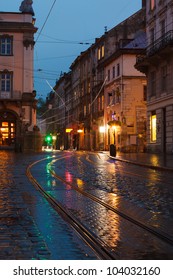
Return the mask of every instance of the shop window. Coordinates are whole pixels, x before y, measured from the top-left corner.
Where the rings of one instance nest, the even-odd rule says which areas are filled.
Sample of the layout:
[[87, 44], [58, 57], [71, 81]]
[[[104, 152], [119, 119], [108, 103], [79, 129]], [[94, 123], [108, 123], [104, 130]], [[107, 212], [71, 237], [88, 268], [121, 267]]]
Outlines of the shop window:
[[151, 116], [151, 142], [156, 142], [157, 137], [156, 126], [157, 119], [156, 118], [156, 114], [154, 111]]

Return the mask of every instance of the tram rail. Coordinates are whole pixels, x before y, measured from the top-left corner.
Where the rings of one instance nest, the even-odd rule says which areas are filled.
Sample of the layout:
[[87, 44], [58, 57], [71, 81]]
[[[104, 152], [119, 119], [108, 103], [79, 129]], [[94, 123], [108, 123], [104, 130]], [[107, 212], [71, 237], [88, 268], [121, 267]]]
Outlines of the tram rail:
[[[53, 197], [48, 193], [43, 188], [34, 177], [31, 172], [31, 167], [44, 160], [48, 160], [46, 158], [35, 162], [28, 166], [27, 171], [27, 175], [30, 180], [39, 190], [42, 194], [51, 204], [55, 209], [76, 231], [94, 251], [100, 259], [115, 259], [113, 254], [111, 253], [111, 249], [99, 238], [89, 230], [72, 215], [69, 210], [60, 203]], [[64, 184], [71, 187], [72, 189], [96, 203], [115, 213], [122, 218], [139, 227], [156, 237], [170, 245], [173, 246], [173, 240], [169, 235], [166, 235], [153, 227], [148, 225], [141, 221], [136, 219], [101, 200], [101, 199], [94, 195], [79, 188], [74, 184], [67, 181], [62, 177], [60, 176], [53, 170], [52, 165], [56, 160], [55, 158], [52, 158], [52, 161], [48, 164], [48, 168], [53, 177], [60, 181]], [[69, 156], [59, 157], [57, 160], [61, 160]]]

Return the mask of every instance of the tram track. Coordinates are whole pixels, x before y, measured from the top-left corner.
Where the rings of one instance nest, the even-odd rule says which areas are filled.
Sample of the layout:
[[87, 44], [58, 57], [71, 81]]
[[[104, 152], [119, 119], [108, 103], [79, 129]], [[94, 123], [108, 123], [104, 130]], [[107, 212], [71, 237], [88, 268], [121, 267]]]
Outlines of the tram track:
[[[47, 157], [46, 159], [42, 159], [33, 163], [27, 167], [26, 174], [29, 179], [31, 182], [41, 193], [49, 202], [54, 208], [62, 217], [65, 221], [67, 221], [76, 232], [85, 242], [96, 254], [100, 259], [107, 260], [115, 260], [114, 256], [110, 253], [111, 249], [111, 248], [108, 249], [106, 244], [96, 236], [92, 233], [70, 213], [65, 207], [44, 190], [44, 189], [38, 182], [31, 173], [31, 167], [38, 163], [42, 161], [47, 160]], [[65, 157], [60, 158], [61, 159]]]
[[[58, 175], [50, 168], [49, 171], [51, 172], [53, 176], [67, 185], [68, 185], [76, 191], [81, 194], [95, 202], [103, 206], [107, 209], [110, 210], [123, 218], [145, 230], [162, 240], [173, 246], [173, 240], [168, 237], [157, 231], [152, 227], [147, 225], [140, 221], [120, 211], [114, 207], [111, 206], [97, 197], [93, 195], [92, 194], [79, 189], [79, 188], [68, 182], [62, 177]], [[51, 167], [51, 164], [50, 165]]]
[[[85, 241], [96, 253], [100, 259], [114, 259], [114, 257], [111, 253], [111, 248], [107, 248], [107, 245], [90, 231], [71, 214], [65, 207], [49, 194], [43, 188], [34, 177], [31, 173], [31, 167], [35, 165], [41, 161], [45, 160], [48, 158], [35, 162], [29, 166], [28, 165], [27, 171], [27, 175], [30, 180], [40, 191], [56, 210], [75, 230]], [[163, 241], [172, 246], [173, 246], [173, 240], [167, 234], [167, 236], [161, 232], [160, 232], [153, 227], [146, 224], [130, 216], [114, 207], [113, 207], [90, 193], [80, 189], [72, 183], [68, 182], [62, 177], [55, 173], [52, 167], [52, 165], [57, 161], [65, 158], [69, 156], [59, 157], [58, 159], [52, 158], [52, 161], [48, 164], [48, 168], [53, 177], [60, 181], [64, 184], [71, 187], [72, 189], [96, 203], [102, 206], [116, 214], [122, 218], [146, 231]]]
[[[120, 174], [123, 174], [135, 177], [140, 178], [147, 180], [150, 180], [151, 182], [151, 178], [146, 177], [146, 174], [144, 175], [141, 174], [128, 171], [124, 171], [122, 167], [116, 167], [115, 165], [115, 171], [120, 172], [122, 173]], [[154, 182], [163, 183], [167, 183], [168, 185], [172, 186], [172, 182], [167, 182], [161, 179], [156, 178], [155, 177]], [[97, 163], [91, 159], [90, 158], [88, 153], [86, 156], [86, 161], [88, 161], [88, 162], [96, 165]], [[141, 167], [146, 168], [148, 168], [154, 170], [154, 167], [151, 168], [151, 166], [147, 167], [148, 166], [141, 165]], [[130, 163], [128, 161], [124, 161], [124, 160], [122, 161], [118, 159], [119, 162], [123, 162], [127, 164], [128, 164]], [[100, 159], [100, 155], [98, 153], [96, 154], [99, 159]], [[137, 163], [131, 163], [129, 164], [133, 164], [138, 165]], [[163, 172], [163, 169], [158, 170]], [[96, 153], [92, 153], [90, 154], [94, 154]], [[108, 164], [113, 164], [111, 163], [110, 163]], [[114, 160], [115, 162], [115, 159]]]

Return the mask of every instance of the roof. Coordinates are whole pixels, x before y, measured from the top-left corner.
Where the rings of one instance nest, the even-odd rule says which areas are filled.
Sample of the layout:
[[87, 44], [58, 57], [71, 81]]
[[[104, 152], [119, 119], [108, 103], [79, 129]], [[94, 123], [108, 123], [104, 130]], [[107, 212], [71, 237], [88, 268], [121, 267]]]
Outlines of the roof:
[[145, 48], [147, 47], [147, 43], [146, 34], [144, 31], [141, 31], [137, 32], [137, 33], [135, 37], [131, 42], [124, 46], [124, 49], [140, 49]]

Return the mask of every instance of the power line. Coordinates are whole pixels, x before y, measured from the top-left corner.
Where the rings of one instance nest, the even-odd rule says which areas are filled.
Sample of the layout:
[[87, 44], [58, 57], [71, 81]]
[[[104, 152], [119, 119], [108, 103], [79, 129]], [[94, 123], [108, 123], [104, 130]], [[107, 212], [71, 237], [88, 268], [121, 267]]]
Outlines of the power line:
[[56, 0], [54, 0], [54, 1], [47, 16], [44, 23], [43, 24], [42, 28], [41, 28], [40, 32], [37, 37], [35, 43], [37, 42], [46, 24], [49, 17], [54, 6], [56, 2]]

